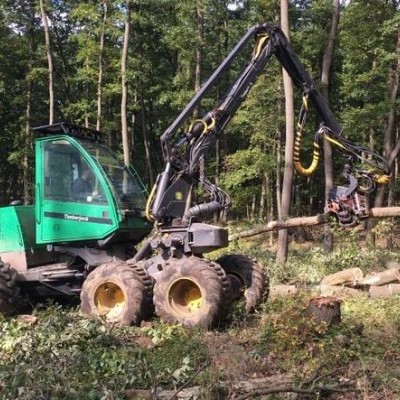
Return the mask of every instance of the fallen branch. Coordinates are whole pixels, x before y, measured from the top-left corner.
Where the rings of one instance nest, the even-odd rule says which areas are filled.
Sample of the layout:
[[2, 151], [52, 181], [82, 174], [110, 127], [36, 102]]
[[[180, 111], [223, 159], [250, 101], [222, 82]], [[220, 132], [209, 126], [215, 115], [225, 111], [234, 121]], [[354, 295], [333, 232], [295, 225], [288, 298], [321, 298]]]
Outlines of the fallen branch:
[[[286, 385], [278, 385], [275, 387], [264, 388], [251, 390], [244, 394], [234, 397], [233, 400], [244, 400], [261, 396], [278, 393], [292, 393], [314, 395], [319, 398], [325, 394], [332, 393], [341, 393], [358, 392], [360, 391], [355, 382], [349, 379], [344, 380], [341, 378], [338, 380], [329, 381], [329, 378], [339, 374], [344, 368], [344, 367], [337, 369], [321, 375], [322, 366], [318, 368], [310, 378], [296, 384], [293, 381]], [[323, 381], [328, 380], [327, 383]]]
[[[344, 368], [342, 368], [320, 375], [320, 367], [311, 377], [301, 382], [296, 382], [291, 374], [279, 374], [272, 376], [261, 378], [235, 382], [229, 381], [219, 383], [220, 389], [225, 390], [227, 398], [234, 400], [243, 400], [265, 395], [277, 393], [294, 393], [310, 395], [321, 395], [329, 393], [342, 393], [357, 392], [360, 390], [356, 385], [354, 381], [349, 379], [343, 380], [343, 378], [335, 379], [332, 377], [336, 375]], [[188, 400], [201, 397], [206, 388], [198, 386], [192, 387], [182, 387], [177, 391], [155, 388], [146, 390], [134, 389], [129, 389], [124, 391], [124, 395], [127, 399], [144, 400], [169, 400], [173, 399]]]
[[[230, 241], [236, 240], [242, 238], [246, 238], [255, 236], [266, 232], [273, 231], [295, 227], [315, 226], [328, 223], [330, 218], [329, 214], [317, 214], [319, 215], [308, 217], [300, 217], [290, 218], [284, 221], [276, 220], [256, 228], [240, 232], [229, 236]], [[377, 207], [370, 210], [368, 218], [400, 217], [400, 207]]]
[[[128, 389], [123, 392], [125, 398], [135, 400], [169, 400], [173, 399], [186, 400], [195, 399], [201, 397], [201, 395], [205, 393], [206, 388], [198, 386], [194, 386], [192, 387], [182, 387], [177, 390], [166, 390], [161, 388], [145, 389]], [[281, 387], [291, 385], [293, 384], [293, 376], [290, 374], [279, 374], [267, 377], [235, 382], [229, 381], [219, 383], [220, 387], [228, 392], [248, 392], [254, 390], [260, 390], [266, 387]]]
[[175, 393], [168, 399], [171, 400], [176, 399], [180, 392], [186, 388], [200, 373], [202, 371], [207, 367], [210, 365], [207, 363], [206, 363], [197, 370], [195, 374], [176, 390]]
[[350, 388], [348, 383], [344, 384], [339, 386], [341, 387], [329, 386], [319, 386], [315, 388], [303, 389], [299, 387], [293, 386], [285, 386], [267, 389], [257, 390], [248, 393], [237, 397], [234, 397], [233, 400], [243, 400], [250, 399], [254, 398], [258, 396], [263, 396], [271, 394], [282, 393], [289, 393], [306, 394], [319, 396], [323, 393], [341, 393], [358, 392], [361, 390], [357, 388]]

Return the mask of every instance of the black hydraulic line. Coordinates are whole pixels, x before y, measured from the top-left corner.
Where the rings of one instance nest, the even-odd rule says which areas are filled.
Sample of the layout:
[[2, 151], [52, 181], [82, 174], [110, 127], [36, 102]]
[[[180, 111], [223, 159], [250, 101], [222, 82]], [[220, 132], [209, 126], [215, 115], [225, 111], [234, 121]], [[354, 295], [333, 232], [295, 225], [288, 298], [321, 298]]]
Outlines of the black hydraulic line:
[[156, 183], [158, 189], [156, 193], [154, 201], [152, 205], [152, 214], [157, 218], [160, 211], [161, 206], [163, 197], [165, 192], [167, 188], [171, 177], [172, 169], [171, 165], [168, 161], [164, 170], [159, 176]]
[[220, 202], [216, 201], [212, 201], [212, 202], [204, 204], [196, 205], [190, 208], [184, 215], [182, 219], [183, 222], [188, 222], [192, 218], [202, 216], [207, 216], [211, 215], [215, 212], [217, 212], [221, 210], [221, 206]]
[[142, 260], [145, 259], [151, 255], [152, 251], [151, 246], [151, 242], [152, 238], [149, 238], [141, 248], [134, 256], [134, 257], [126, 261], [129, 264], [136, 264], [137, 262]]

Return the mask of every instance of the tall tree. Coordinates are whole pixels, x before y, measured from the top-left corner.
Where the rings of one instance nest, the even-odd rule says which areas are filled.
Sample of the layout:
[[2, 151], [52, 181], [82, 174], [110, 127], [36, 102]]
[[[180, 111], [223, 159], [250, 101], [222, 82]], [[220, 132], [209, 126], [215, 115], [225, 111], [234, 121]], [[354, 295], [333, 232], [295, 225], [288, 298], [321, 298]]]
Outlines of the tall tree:
[[[321, 92], [329, 105], [329, 98], [330, 76], [334, 55], [335, 42], [337, 37], [337, 33], [339, 24], [339, 0], [333, 0], [332, 5], [332, 20], [330, 33], [327, 45], [323, 56], [321, 76]], [[325, 183], [325, 202], [327, 201], [329, 193], [333, 185], [333, 172], [332, 149], [331, 145], [326, 139], [324, 142], [324, 161]], [[328, 251], [333, 251], [333, 234], [328, 223], [324, 227], [324, 249]]]
[[122, 89], [121, 106], [121, 128], [124, 162], [128, 167], [131, 163], [130, 156], [130, 151], [128, 131], [127, 110], [128, 91], [127, 74], [127, 68], [128, 50], [130, 30], [131, 18], [131, 2], [128, 0], [125, 5], [126, 9], [125, 14], [125, 27], [123, 45], [121, 59], [121, 85]]
[[99, 33], [100, 38], [99, 40], [98, 63], [98, 70], [97, 93], [97, 109], [96, 128], [99, 132], [101, 128], [102, 112], [103, 91], [104, 57], [104, 48], [106, 25], [108, 16], [109, 0], [103, 0], [102, 5], [103, 13], [102, 22], [100, 26]]
[[44, 27], [45, 43], [46, 52], [48, 63], [49, 90], [49, 124], [53, 124], [54, 120], [54, 78], [53, 61], [52, 50], [51, 52], [50, 34], [48, 20], [48, 16], [46, 11], [45, 0], [39, 0], [39, 3], [42, 20], [43, 26]]
[[[32, 191], [30, 171], [31, 172], [30, 158], [32, 147], [31, 125], [32, 117], [33, 77], [33, 62], [35, 49], [34, 26], [34, 5], [32, 0], [29, 2], [28, 13], [28, 24], [27, 29], [29, 58], [27, 75], [26, 80], [27, 91], [26, 92], [25, 123], [25, 141], [23, 159], [23, 171], [24, 193], [24, 204], [30, 204], [32, 199]], [[52, 118], [52, 113], [50, 110], [50, 118]]]
[[[203, 54], [205, 41], [204, 36], [204, 2], [201, 0], [196, 0], [196, 9], [197, 29], [197, 33], [198, 43], [196, 47], [196, 57], [195, 76], [194, 89], [196, 93], [201, 87], [201, 83], [203, 60]], [[198, 114], [199, 110], [197, 108], [194, 112], [194, 119], [198, 118]]]
[[[286, 219], [289, 213], [291, 202], [291, 197], [293, 177], [293, 161], [294, 139], [294, 111], [293, 88], [291, 79], [285, 70], [283, 70], [283, 76], [285, 100], [286, 130], [285, 162], [281, 204], [282, 218]], [[276, 258], [278, 262], [285, 262], [287, 258], [288, 248], [288, 234], [287, 230], [279, 230], [277, 253]], [[281, 0], [281, 24], [282, 30], [289, 39], [289, 23], [288, 0]]]
[[[400, 138], [396, 131], [398, 127], [398, 113], [397, 106], [399, 84], [400, 66], [400, 29], [398, 28], [393, 30], [397, 37], [396, 54], [397, 61], [392, 64], [388, 72], [388, 97], [389, 107], [384, 138], [383, 154], [388, 161], [391, 177], [391, 185], [393, 185], [395, 178], [395, 161], [400, 149]], [[378, 188], [374, 203], [374, 207], [379, 207], [383, 206], [385, 199], [385, 187], [382, 186]], [[370, 220], [368, 226], [369, 229], [368, 238], [370, 245], [375, 245], [375, 235], [372, 230], [376, 223], [374, 220]], [[393, 205], [394, 201], [393, 189], [389, 186], [389, 193], [387, 201], [387, 205], [389, 206]], [[392, 244], [392, 238], [391, 236], [386, 240], [390, 247]], [[395, 18], [398, 23], [399, 20], [398, 15]]]
[[[343, 13], [341, 35], [341, 51], [343, 55], [342, 88], [343, 118], [348, 136], [355, 142], [364, 143], [369, 147], [375, 147], [374, 150], [381, 152], [388, 158], [396, 148], [394, 135], [396, 131], [391, 122], [391, 110], [396, 111], [396, 100], [394, 103], [392, 98], [397, 98], [397, 91], [393, 72], [398, 58], [396, 54], [396, 46], [398, 39], [399, 14], [395, 2], [384, 0], [375, 1], [367, 0], [363, 2], [350, 2]], [[378, 206], [384, 204], [387, 191], [386, 187], [380, 187], [376, 194], [374, 205]], [[354, 21], [367, 18], [369, 31], [374, 31], [374, 35], [365, 36], [365, 30]], [[374, 245], [374, 235], [372, 229], [374, 221], [370, 220], [368, 224], [369, 230], [369, 242]]]

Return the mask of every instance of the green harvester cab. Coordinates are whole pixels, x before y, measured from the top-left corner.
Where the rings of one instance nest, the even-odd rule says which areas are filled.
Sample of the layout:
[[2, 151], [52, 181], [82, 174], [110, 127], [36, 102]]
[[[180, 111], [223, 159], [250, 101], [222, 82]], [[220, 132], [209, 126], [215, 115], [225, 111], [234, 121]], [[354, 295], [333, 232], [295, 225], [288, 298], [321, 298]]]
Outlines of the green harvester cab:
[[135, 246], [152, 230], [152, 225], [144, 217], [147, 192], [138, 175], [132, 168], [127, 168], [110, 149], [104, 145], [101, 133], [66, 123], [60, 123], [33, 129], [38, 136], [35, 142], [35, 198], [34, 205], [24, 205], [14, 201], [12, 205], [0, 208], [0, 254], [3, 269], [11, 265], [20, 286], [33, 295], [64, 294], [71, 295], [78, 293], [85, 277], [92, 269], [101, 264], [121, 261], [125, 261], [135, 254]]

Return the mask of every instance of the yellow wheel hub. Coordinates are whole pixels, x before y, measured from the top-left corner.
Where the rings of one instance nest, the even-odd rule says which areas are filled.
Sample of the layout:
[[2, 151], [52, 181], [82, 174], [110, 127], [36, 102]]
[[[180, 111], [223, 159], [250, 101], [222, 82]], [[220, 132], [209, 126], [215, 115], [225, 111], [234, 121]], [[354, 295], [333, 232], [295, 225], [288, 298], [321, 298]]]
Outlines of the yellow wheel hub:
[[96, 306], [98, 310], [100, 315], [104, 315], [109, 319], [113, 319], [119, 317], [123, 311], [126, 303], [125, 296], [121, 288], [117, 284], [110, 282], [102, 284], [98, 287], [95, 293], [94, 300]]
[[172, 309], [179, 314], [188, 316], [197, 313], [201, 307], [203, 303], [203, 297], [202, 292], [200, 288], [193, 280], [186, 278], [176, 280], [170, 287], [168, 293], [168, 297], [169, 303]]

